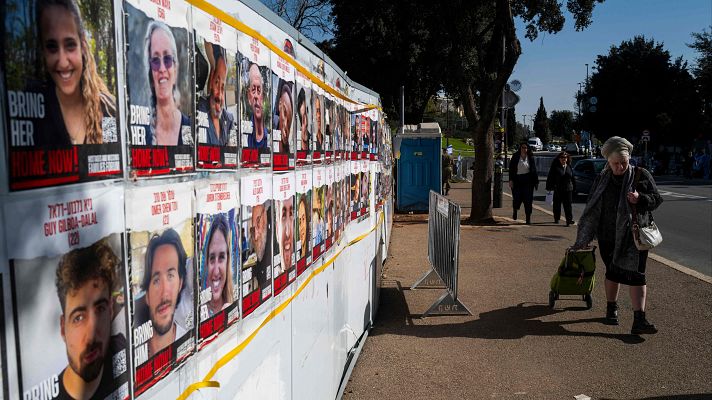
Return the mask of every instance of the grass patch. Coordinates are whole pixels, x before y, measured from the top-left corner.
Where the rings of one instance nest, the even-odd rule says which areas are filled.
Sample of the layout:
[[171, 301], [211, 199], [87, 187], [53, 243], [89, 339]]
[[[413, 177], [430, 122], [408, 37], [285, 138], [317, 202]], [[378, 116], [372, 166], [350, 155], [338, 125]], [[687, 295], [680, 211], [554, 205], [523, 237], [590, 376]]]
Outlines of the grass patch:
[[456, 155], [459, 151], [463, 156], [468, 155], [474, 155], [474, 147], [466, 144], [464, 139], [454, 138], [448, 138], [450, 139], [442, 138], [442, 148], [446, 148], [449, 139], [449, 143], [453, 148], [453, 154]]

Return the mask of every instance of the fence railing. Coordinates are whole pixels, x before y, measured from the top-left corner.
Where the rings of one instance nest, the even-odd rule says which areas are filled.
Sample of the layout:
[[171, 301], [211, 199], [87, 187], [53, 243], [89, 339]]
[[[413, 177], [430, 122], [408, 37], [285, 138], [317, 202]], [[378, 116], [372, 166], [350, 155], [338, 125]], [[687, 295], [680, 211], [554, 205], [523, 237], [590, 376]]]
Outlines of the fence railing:
[[445, 285], [446, 292], [422, 315], [471, 315], [470, 311], [458, 300], [458, 271], [461, 209], [459, 205], [450, 201], [445, 197], [431, 190], [429, 196], [428, 243], [428, 258], [431, 268], [410, 289], [436, 286], [437, 282]]

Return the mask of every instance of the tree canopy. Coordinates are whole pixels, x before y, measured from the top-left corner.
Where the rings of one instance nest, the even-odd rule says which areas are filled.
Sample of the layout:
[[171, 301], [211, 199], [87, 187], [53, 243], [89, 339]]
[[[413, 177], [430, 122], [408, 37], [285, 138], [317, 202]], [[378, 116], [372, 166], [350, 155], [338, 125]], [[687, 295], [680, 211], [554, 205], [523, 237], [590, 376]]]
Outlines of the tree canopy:
[[543, 101], [543, 97], [540, 97], [540, 104], [537, 110], [534, 121], [534, 130], [537, 136], [545, 143], [549, 143], [551, 140], [551, 135], [549, 131], [549, 125], [548, 116]]
[[[583, 95], [583, 129], [590, 129], [601, 141], [614, 135], [632, 138], [640, 137], [643, 130], [649, 130], [653, 141], [657, 143], [679, 143], [681, 138], [690, 139], [696, 135], [699, 128], [700, 101], [693, 79], [681, 57], [673, 60], [662, 44], [641, 36], [637, 36], [630, 40], [624, 41], [619, 46], [612, 46], [608, 54], [598, 56], [596, 60], [597, 69], [592, 75], [588, 89]], [[598, 100], [595, 105], [590, 102], [592, 95]]]
[[564, 140], [568, 141], [572, 139], [572, 132], [574, 128], [574, 116], [572, 111], [568, 110], [554, 110], [550, 112], [549, 124], [551, 135], [554, 137], [560, 137]]
[[712, 32], [705, 30], [702, 32], [692, 34], [694, 41], [687, 45], [698, 53], [692, 71], [694, 75], [697, 88], [700, 95], [702, 103], [705, 129], [708, 131], [712, 128]]

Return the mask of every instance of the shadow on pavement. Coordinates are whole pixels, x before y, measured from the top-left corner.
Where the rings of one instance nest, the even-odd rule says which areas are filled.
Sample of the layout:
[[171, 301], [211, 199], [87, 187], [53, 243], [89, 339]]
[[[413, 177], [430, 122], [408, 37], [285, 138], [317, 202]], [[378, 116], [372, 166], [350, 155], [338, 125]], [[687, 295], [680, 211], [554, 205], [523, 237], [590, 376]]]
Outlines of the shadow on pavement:
[[[543, 321], [538, 319], [566, 311], [583, 310], [583, 307], [571, 307], [564, 309], [550, 309], [547, 304], [526, 303], [481, 313], [478, 319], [465, 321], [461, 323], [450, 323], [435, 325], [413, 324], [413, 319], [422, 316], [410, 313], [400, 282], [396, 281], [396, 287], [381, 287], [381, 304], [376, 324], [369, 335], [374, 336], [384, 334], [409, 335], [424, 338], [459, 337], [486, 339], [520, 339], [526, 336], [565, 336], [598, 337], [619, 340], [627, 344], [639, 344], [646, 340], [637, 335], [596, 332], [577, 332], [566, 329], [566, 325], [589, 323], [603, 323], [603, 318], [589, 318], [560, 321]], [[427, 317], [435, 319], [439, 317]]]

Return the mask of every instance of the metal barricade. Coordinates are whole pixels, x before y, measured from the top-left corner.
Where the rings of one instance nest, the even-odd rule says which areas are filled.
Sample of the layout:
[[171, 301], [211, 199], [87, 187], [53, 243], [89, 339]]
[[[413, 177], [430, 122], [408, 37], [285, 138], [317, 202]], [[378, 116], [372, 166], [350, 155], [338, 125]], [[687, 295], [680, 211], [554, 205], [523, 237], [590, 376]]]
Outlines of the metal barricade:
[[473, 315], [459, 300], [457, 296], [458, 282], [458, 269], [461, 209], [459, 205], [450, 201], [445, 197], [431, 190], [429, 197], [428, 240], [428, 259], [431, 267], [410, 289], [416, 289], [426, 285], [432, 287], [436, 280], [444, 284], [447, 291], [422, 315]]

